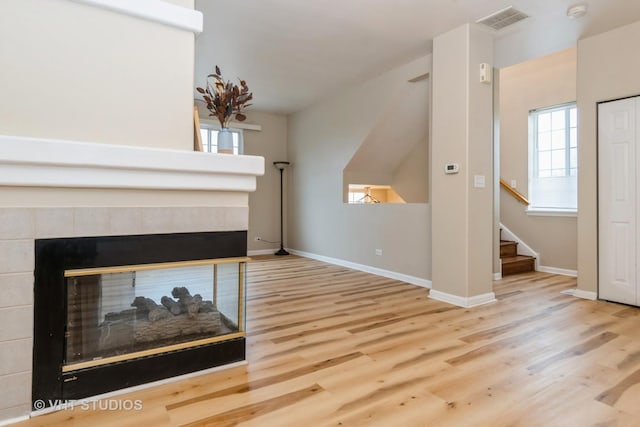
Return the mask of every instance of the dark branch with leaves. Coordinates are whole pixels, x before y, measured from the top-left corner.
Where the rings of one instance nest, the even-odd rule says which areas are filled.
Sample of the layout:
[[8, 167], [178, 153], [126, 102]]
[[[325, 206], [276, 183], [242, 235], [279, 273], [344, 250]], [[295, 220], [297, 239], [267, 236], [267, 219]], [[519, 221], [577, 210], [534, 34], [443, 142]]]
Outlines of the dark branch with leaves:
[[238, 121], [243, 121], [247, 118], [243, 113], [243, 109], [249, 107], [253, 96], [244, 80], [239, 79], [239, 86], [229, 81], [224, 81], [220, 68], [216, 65], [215, 73], [207, 75], [207, 81], [206, 88], [197, 87], [196, 90], [202, 95], [210, 112], [210, 116], [217, 117], [222, 127], [226, 128], [233, 117]]

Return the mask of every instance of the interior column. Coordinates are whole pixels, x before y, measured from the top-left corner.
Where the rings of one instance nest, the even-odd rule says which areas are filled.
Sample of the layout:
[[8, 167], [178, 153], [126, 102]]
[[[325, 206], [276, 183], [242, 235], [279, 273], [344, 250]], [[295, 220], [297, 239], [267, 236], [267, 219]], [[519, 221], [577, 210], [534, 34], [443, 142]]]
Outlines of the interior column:
[[[492, 35], [473, 24], [467, 24], [434, 38], [432, 93], [432, 166], [431, 170], [432, 188], [432, 289], [429, 297], [457, 305], [467, 307], [496, 301], [492, 291], [493, 271], [493, 234], [494, 228], [493, 205], [494, 196], [493, 155], [492, 71], [493, 49]], [[487, 80], [481, 81], [481, 64], [485, 64]]]

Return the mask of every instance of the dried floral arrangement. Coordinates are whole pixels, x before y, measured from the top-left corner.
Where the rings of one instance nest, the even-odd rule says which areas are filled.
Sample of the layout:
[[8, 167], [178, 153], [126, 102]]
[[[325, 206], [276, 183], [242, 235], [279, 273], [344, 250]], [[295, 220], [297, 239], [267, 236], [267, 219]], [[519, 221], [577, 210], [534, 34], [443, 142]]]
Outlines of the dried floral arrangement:
[[206, 88], [197, 87], [196, 90], [202, 95], [210, 112], [210, 116], [217, 117], [222, 128], [227, 128], [232, 117], [239, 122], [243, 121], [247, 118], [243, 113], [243, 109], [249, 107], [253, 96], [244, 80], [239, 79], [240, 87], [229, 80], [225, 82], [220, 69], [216, 64], [215, 73], [207, 75], [207, 81]]

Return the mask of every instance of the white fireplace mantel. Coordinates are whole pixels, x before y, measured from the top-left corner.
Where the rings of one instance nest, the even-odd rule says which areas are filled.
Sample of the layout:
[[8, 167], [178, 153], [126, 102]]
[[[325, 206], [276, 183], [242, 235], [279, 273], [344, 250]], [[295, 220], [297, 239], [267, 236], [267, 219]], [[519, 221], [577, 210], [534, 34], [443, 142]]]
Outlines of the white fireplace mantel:
[[256, 156], [242, 156], [129, 146], [54, 140], [0, 135], [0, 186], [34, 187], [81, 188], [169, 190], [197, 190], [250, 192], [256, 190], [256, 176], [264, 175], [264, 158]]
[[134, 1], [128, 0], [70, 0], [75, 2], [104, 9], [142, 19], [200, 34], [203, 30], [203, 14], [199, 11], [179, 6], [160, 0], [138, 0]]

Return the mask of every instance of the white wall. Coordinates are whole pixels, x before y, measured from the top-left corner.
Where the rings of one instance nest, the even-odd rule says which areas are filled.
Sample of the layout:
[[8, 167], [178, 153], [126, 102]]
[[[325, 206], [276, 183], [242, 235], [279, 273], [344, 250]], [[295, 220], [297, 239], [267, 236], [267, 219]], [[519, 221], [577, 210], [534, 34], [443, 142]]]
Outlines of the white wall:
[[195, 5], [195, 0], [163, 0], [163, 1], [187, 8], [192, 9], [194, 9]]
[[578, 201], [578, 289], [596, 293], [598, 268], [597, 242], [597, 103], [629, 96], [640, 95], [640, 55], [638, 55], [638, 40], [640, 40], [640, 22], [637, 22], [578, 42], [577, 91], [577, 100], [579, 115], [578, 133], [580, 142], [579, 152]]
[[[426, 204], [388, 204], [350, 205], [343, 203], [343, 170], [361, 144], [384, 113], [384, 100], [389, 99], [403, 87], [409, 79], [428, 72], [431, 67], [431, 57], [427, 56], [394, 69], [378, 77], [338, 93], [288, 118], [288, 155], [292, 165], [289, 177], [289, 193], [288, 246], [294, 249], [380, 268], [430, 280], [431, 272], [430, 207]], [[383, 256], [375, 256], [375, 249], [383, 249]]]
[[[516, 190], [528, 197], [529, 127], [529, 111], [535, 109], [576, 101], [576, 48], [571, 48], [556, 53], [501, 69], [500, 74], [500, 165], [501, 177], [509, 183], [514, 179], [517, 184]], [[577, 270], [577, 217], [527, 216], [526, 207], [501, 188], [501, 222], [525, 242], [540, 255], [540, 265], [572, 270]]]
[[[194, 33], [66, 0], [3, 0], [0, 5], [0, 73], [3, 83], [0, 87], [0, 134], [95, 142], [172, 148], [192, 150], [192, 122], [194, 47]], [[194, 6], [192, 1], [180, 0], [182, 4]]]

